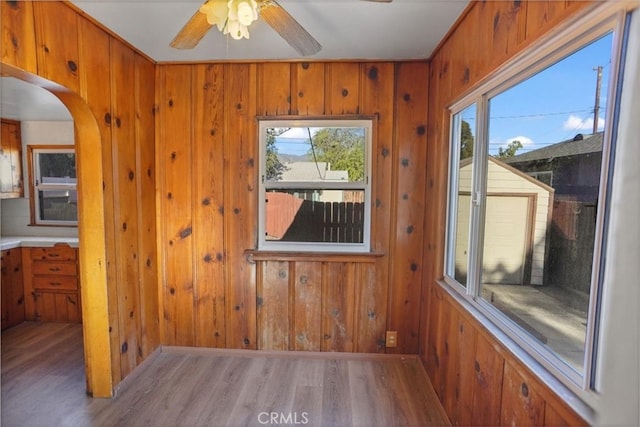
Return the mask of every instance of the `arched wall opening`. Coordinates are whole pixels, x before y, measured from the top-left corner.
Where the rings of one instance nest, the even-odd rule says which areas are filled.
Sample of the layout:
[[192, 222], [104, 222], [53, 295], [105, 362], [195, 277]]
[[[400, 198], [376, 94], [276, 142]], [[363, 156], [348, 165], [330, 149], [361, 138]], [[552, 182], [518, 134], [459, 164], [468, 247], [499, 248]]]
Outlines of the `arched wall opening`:
[[111, 397], [113, 393], [111, 353], [110, 349], [106, 270], [102, 153], [100, 130], [96, 119], [88, 104], [77, 94], [55, 83], [5, 64], [0, 64], [0, 74], [17, 78], [48, 90], [61, 100], [73, 117], [78, 179], [78, 225], [79, 247], [79, 268], [82, 298], [83, 338], [87, 384], [87, 393], [94, 397]]

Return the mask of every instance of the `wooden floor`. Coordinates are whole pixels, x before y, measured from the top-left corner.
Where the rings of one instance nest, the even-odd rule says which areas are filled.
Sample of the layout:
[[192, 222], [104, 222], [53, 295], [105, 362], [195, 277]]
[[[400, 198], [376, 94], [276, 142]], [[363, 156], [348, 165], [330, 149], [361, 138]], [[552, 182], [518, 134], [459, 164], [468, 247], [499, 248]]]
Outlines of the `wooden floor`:
[[338, 426], [420, 426], [448, 425], [448, 421], [418, 360], [414, 357], [366, 356], [335, 354], [272, 353], [169, 348], [159, 351], [127, 380], [113, 399], [93, 399], [86, 396], [81, 335], [81, 325], [28, 322], [2, 332], [1, 421], [2, 426], [247, 426], [279, 425]]

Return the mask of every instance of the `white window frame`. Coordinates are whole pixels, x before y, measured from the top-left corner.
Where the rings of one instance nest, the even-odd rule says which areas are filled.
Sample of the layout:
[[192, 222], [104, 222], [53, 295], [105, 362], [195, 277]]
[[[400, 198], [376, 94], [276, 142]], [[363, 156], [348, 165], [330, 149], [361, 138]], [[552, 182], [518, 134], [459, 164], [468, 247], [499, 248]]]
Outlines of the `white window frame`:
[[[371, 156], [373, 140], [373, 119], [350, 118], [322, 119], [298, 119], [284, 118], [259, 120], [259, 154], [260, 158], [259, 171], [259, 211], [258, 250], [290, 252], [361, 253], [369, 253], [371, 249], [370, 240], [371, 230]], [[290, 127], [305, 127], [309, 128], [328, 127], [344, 127], [363, 128], [365, 132], [364, 165], [365, 169], [363, 182], [331, 182], [313, 181], [295, 182], [291, 181], [281, 182], [274, 181], [270, 182], [266, 180], [266, 153], [267, 137], [266, 128], [288, 128]], [[273, 241], [265, 239], [266, 221], [266, 192], [270, 189], [288, 189], [333, 190], [359, 190], [364, 191], [364, 214], [363, 237], [362, 243], [297, 242]]]
[[76, 154], [74, 148], [64, 147], [58, 147], [54, 145], [49, 147], [40, 147], [31, 149], [31, 165], [32, 169], [31, 184], [31, 202], [33, 205], [33, 220], [36, 225], [61, 226], [72, 226], [76, 227], [78, 223], [77, 218], [75, 221], [49, 220], [42, 219], [40, 215], [40, 204], [39, 191], [77, 191], [77, 178], [75, 183], [44, 183], [37, 181], [40, 174], [39, 154], [56, 154], [69, 153]]
[[[626, 11], [623, 5], [606, 2], [596, 6], [573, 23], [546, 37], [530, 49], [510, 61], [450, 107], [451, 129], [448, 202], [443, 281], [449, 286], [445, 288], [468, 308], [480, 323], [484, 325], [553, 389], [564, 395], [569, 390], [592, 407], [597, 400], [597, 373], [595, 369], [599, 349], [596, 342], [599, 325], [596, 324], [600, 307], [601, 282], [604, 270], [602, 250], [606, 235], [605, 217], [608, 209], [609, 183], [613, 168], [610, 159], [612, 130], [615, 125], [614, 112], [616, 105], [621, 50], [625, 29]], [[609, 86], [612, 90], [608, 100], [600, 184], [600, 203], [604, 208], [598, 209], [596, 241], [593, 259], [593, 272], [585, 347], [585, 359], [582, 375], [552, 351], [527, 334], [502, 312], [480, 297], [479, 280], [482, 269], [482, 240], [484, 221], [484, 205], [486, 198], [486, 166], [489, 115], [488, 108], [489, 99], [526, 80], [536, 73], [568, 56], [609, 32], [613, 32], [612, 59]], [[467, 283], [466, 287], [455, 280], [455, 237], [457, 214], [457, 175], [459, 159], [459, 120], [454, 120], [456, 115], [474, 104], [476, 108], [476, 128], [474, 134], [474, 155], [475, 161], [473, 167], [471, 215], [470, 235]], [[572, 406], [588, 418], [589, 409], [574, 401]]]

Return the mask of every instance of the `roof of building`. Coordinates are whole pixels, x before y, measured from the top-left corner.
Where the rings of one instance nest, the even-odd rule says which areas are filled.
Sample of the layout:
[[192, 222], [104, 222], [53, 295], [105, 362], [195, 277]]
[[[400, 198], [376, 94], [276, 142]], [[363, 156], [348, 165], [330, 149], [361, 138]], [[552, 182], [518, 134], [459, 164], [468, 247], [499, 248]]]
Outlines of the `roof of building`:
[[330, 166], [325, 162], [289, 162], [284, 165], [285, 169], [282, 173], [280, 180], [283, 181], [325, 181], [329, 180], [336, 181], [348, 181], [348, 171], [342, 170], [330, 170]]
[[603, 132], [599, 132], [595, 134], [586, 135], [578, 134], [573, 139], [564, 141], [541, 148], [513, 156], [508, 158], [502, 160], [509, 164], [551, 159], [560, 157], [564, 157], [592, 153], [602, 151], [603, 137]]

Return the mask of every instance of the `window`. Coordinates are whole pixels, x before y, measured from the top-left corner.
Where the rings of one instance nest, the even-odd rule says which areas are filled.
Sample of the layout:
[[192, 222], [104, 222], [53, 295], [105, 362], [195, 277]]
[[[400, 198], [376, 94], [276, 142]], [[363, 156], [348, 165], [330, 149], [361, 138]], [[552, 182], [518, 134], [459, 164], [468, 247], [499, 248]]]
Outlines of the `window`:
[[588, 389], [593, 386], [599, 290], [603, 268], [602, 253], [606, 224], [608, 187], [613, 153], [611, 134], [621, 38], [615, 36], [619, 22], [613, 18], [595, 26], [590, 32], [572, 30], [580, 37], [569, 37], [569, 30], [561, 37], [563, 45], [543, 46], [528, 58], [520, 59], [452, 107], [448, 215], [445, 266], [445, 281], [482, 314], [487, 321], [504, 332], [565, 384], [576, 390]]
[[72, 146], [29, 146], [31, 189], [30, 196], [32, 223], [39, 225], [64, 225], [77, 226], [77, 186], [75, 153]]
[[368, 252], [370, 248], [369, 238], [370, 218], [370, 184], [369, 179], [372, 126], [371, 120], [262, 120], [260, 124], [260, 207], [258, 248], [265, 250], [335, 252]]

